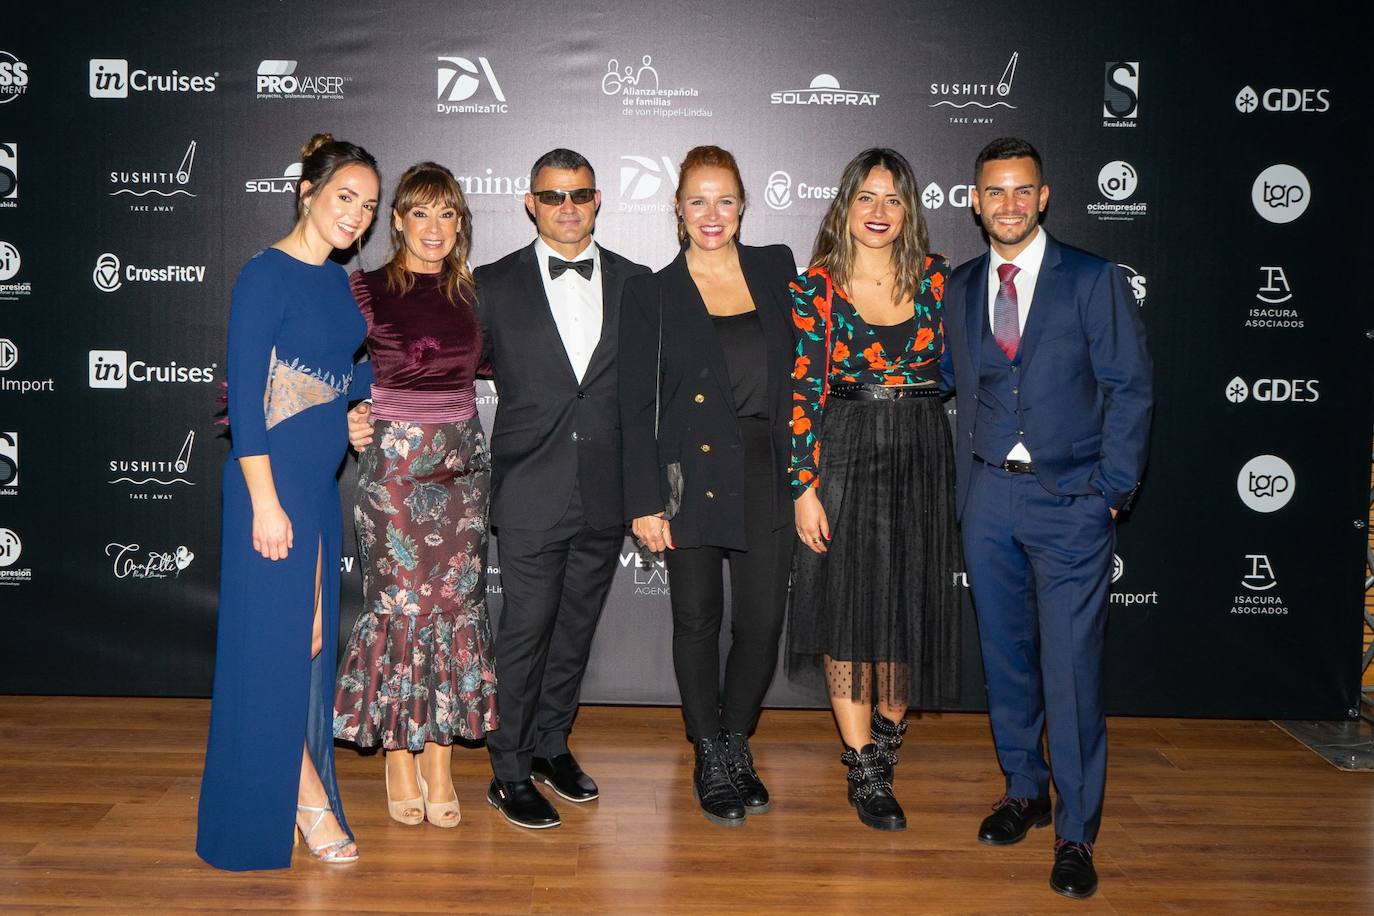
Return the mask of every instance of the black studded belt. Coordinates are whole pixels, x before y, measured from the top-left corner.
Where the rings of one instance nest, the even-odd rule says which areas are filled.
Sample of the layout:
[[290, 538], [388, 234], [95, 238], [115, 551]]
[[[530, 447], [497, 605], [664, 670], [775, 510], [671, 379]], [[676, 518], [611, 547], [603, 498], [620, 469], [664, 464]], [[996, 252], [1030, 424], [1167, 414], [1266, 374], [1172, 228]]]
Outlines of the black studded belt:
[[842, 383], [830, 386], [828, 395], [844, 400], [858, 400], [877, 401], [896, 400], [906, 398], [935, 396], [939, 394], [939, 386], [935, 384], [891, 386], [857, 383]]

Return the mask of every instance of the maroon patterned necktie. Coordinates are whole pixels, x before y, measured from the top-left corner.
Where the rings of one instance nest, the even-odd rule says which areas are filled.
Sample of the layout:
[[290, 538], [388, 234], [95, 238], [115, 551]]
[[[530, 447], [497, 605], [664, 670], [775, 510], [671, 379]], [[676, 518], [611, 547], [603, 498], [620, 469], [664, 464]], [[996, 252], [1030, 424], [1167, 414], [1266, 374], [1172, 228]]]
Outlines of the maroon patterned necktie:
[[1010, 361], [1015, 359], [1019, 345], [1020, 337], [1017, 292], [1013, 280], [1020, 268], [1009, 262], [1000, 265], [997, 269], [1000, 280], [999, 288], [995, 298], [993, 328], [995, 340]]

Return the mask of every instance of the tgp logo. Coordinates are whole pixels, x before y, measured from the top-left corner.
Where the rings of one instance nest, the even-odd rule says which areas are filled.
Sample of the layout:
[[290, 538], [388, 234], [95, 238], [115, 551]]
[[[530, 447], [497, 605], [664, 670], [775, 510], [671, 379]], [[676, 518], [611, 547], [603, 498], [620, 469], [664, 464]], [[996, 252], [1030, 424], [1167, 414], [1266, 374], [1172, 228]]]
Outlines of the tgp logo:
[[1277, 456], [1265, 454], [1250, 459], [1241, 469], [1237, 478], [1237, 491], [1242, 501], [1248, 508], [1261, 513], [1275, 512], [1288, 504], [1296, 491], [1296, 480], [1294, 472], [1285, 460]]
[[1258, 554], [1249, 554], [1244, 556], [1247, 562], [1248, 570], [1242, 578], [1242, 586], [1252, 591], [1267, 591], [1276, 587], [1277, 583], [1276, 576], [1268, 555]]
[[1244, 114], [1250, 114], [1262, 107], [1265, 111], [1279, 113], [1324, 113], [1330, 109], [1329, 89], [1270, 88], [1259, 92], [1247, 84], [1237, 94], [1234, 101], [1236, 109]]
[[19, 165], [18, 164], [18, 144], [14, 142], [0, 142], [0, 208], [13, 208], [17, 206]]
[[1131, 266], [1123, 263], [1118, 263], [1117, 267], [1121, 268], [1138, 307], [1144, 307], [1147, 294], [1147, 277]]
[[948, 194], [935, 182], [929, 182], [922, 191], [920, 195], [921, 204], [928, 210], [935, 210], [940, 208], [947, 202], [952, 208], [965, 209], [969, 208], [974, 185], [960, 184], [951, 185]]
[[[505, 95], [487, 58], [478, 56], [477, 65], [467, 58], [458, 56], [439, 56], [437, 74], [437, 113], [443, 114], [466, 113], [505, 114], [509, 109]], [[483, 77], [496, 101], [488, 103], [458, 104], [472, 98], [482, 86]]]
[[1298, 379], [1266, 378], [1258, 379], [1249, 384], [1239, 376], [1235, 376], [1226, 386], [1225, 393], [1227, 400], [1233, 403], [1242, 403], [1251, 399], [1258, 402], [1275, 403], [1281, 402], [1308, 403], [1319, 400], [1318, 379]]
[[1276, 164], [1267, 168], [1258, 175], [1252, 186], [1252, 202], [1257, 212], [1267, 221], [1282, 224], [1296, 220], [1306, 211], [1311, 198], [1310, 185], [1305, 175], [1296, 167], [1286, 164]]
[[1139, 61], [1120, 61], [1105, 63], [1103, 99], [1103, 127], [1135, 127], [1138, 115], [1140, 66]]
[[657, 161], [649, 157], [636, 155], [622, 155], [619, 176], [619, 190], [623, 199], [618, 206], [619, 212], [671, 212], [672, 206], [667, 203], [638, 203], [662, 196], [660, 192], [666, 186], [671, 189], [677, 183], [677, 168], [668, 156], [660, 156]]
[[26, 62], [21, 61], [11, 52], [0, 50], [0, 104], [11, 102], [26, 92], [29, 83], [28, 66]]

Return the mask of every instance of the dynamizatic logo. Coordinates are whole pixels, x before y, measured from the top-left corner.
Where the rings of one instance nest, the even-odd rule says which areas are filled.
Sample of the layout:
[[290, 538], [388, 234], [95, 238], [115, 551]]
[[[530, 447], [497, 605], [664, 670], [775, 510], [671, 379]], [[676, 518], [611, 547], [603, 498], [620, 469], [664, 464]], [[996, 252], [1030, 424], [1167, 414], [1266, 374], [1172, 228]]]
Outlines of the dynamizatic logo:
[[274, 178], [259, 178], [246, 180], [244, 189], [246, 193], [294, 193], [299, 182], [302, 169], [301, 163], [296, 162], [287, 166], [280, 177]]
[[98, 256], [92, 274], [92, 280], [97, 289], [110, 293], [122, 288], [125, 282], [136, 283], [203, 283], [206, 269], [205, 265], [164, 265], [151, 267], [132, 264], [123, 264], [117, 255], [107, 252]]
[[1287, 164], [1276, 164], [1267, 168], [1258, 175], [1252, 186], [1252, 202], [1257, 212], [1267, 221], [1280, 224], [1289, 223], [1299, 218], [1306, 210], [1311, 198], [1310, 186], [1306, 177], [1298, 168]]
[[12, 52], [0, 50], [0, 104], [11, 102], [26, 92], [29, 83], [28, 64], [18, 59]]
[[113, 560], [113, 573], [116, 579], [156, 579], [177, 578], [194, 560], [195, 554], [183, 544], [169, 551], [145, 550], [138, 544], [126, 544], [111, 542], [105, 546], [105, 555]]
[[1254, 298], [1262, 305], [1249, 308], [1245, 327], [1279, 329], [1299, 329], [1305, 326], [1298, 309], [1289, 304], [1294, 296], [1283, 266], [1260, 266], [1261, 281]]
[[1234, 596], [1231, 614], [1241, 616], [1265, 617], [1286, 616], [1290, 611], [1282, 596], [1276, 592], [1278, 584], [1274, 568], [1267, 554], [1246, 554], [1244, 560], [1241, 585], [1247, 591]]
[[[32, 392], [50, 392], [54, 390], [54, 379], [11, 378], [7, 375], [0, 378], [0, 392], [12, 392], [23, 395]], [[8, 372], [19, 363], [20, 353], [16, 344], [10, 339], [0, 337], [0, 372]]]
[[1318, 379], [1309, 379], [1260, 378], [1249, 384], [1239, 375], [1226, 384], [1225, 397], [1232, 403], [1243, 403], [1249, 400], [1266, 403], [1310, 403], [1319, 400]]
[[22, 542], [17, 532], [7, 528], [0, 528], [0, 585], [17, 585], [32, 581], [32, 570], [28, 568], [16, 568], [23, 550]]
[[649, 157], [634, 155], [622, 155], [619, 176], [619, 192], [623, 199], [618, 206], [619, 212], [653, 213], [672, 212], [673, 208], [670, 203], [640, 203], [656, 198], [662, 198], [662, 192], [665, 187], [671, 190], [677, 183], [677, 168], [668, 156], [660, 156], [657, 161]]
[[633, 594], [641, 596], [670, 595], [669, 575], [666, 569], [666, 560], [655, 558], [646, 563], [645, 558], [638, 552], [622, 553], [620, 555], [621, 568], [632, 568]]
[[1115, 160], [1105, 164], [1100, 170], [1097, 177], [1097, 186], [1100, 193], [1108, 202], [1095, 202], [1087, 205], [1087, 212], [1104, 221], [1132, 221], [1148, 213], [1148, 203], [1141, 201], [1127, 202], [1134, 196], [1139, 186], [1139, 174], [1132, 164], [1123, 160]]
[[89, 94], [91, 98], [103, 99], [128, 98], [131, 93], [211, 93], [217, 90], [218, 71], [208, 75], [194, 75], [182, 74], [176, 68], [165, 74], [155, 74], [140, 68], [131, 69], [127, 59], [110, 59], [98, 58], [89, 60]]
[[189, 431], [175, 457], [150, 458], [116, 458], [108, 460], [108, 472], [114, 476], [107, 482], [112, 485], [124, 485], [136, 488], [127, 495], [132, 500], [169, 500], [173, 498], [173, 489], [180, 485], [195, 486], [194, 482], [187, 478], [195, 437], [195, 431]]
[[[933, 82], [929, 84], [929, 94], [937, 99], [927, 107], [933, 108], [948, 107], [951, 111], [947, 121], [952, 124], [993, 124], [996, 109], [1015, 110], [1017, 106], [1008, 101], [1012, 91], [1020, 51], [1013, 51], [999, 79], [994, 82]], [[967, 113], [970, 108], [979, 110], [973, 114]]]
[[806, 89], [788, 89], [770, 92], [770, 104], [797, 105], [848, 106], [877, 106], [881, 94], [868, 91], [842, 89], [836, 76], [826, 73], [821, 73], [814, 77]]
[[651, 55], [644, 54], [638, 67], [628, 63], [622, 68], [617, 58], [610, 59], [600, 84], [603, 95], [621, 98], [621, 115], [635, 117], [653, 116], [667, 118], [690, 117], [710, 117], [713, 113], [711, 109], [695, 107], [684, 107], [681, 102], [698, 98], [700, 94], [696, 88], [687, 86], [663, 87]]
[[1118, 263], [1117, 267], [1121, 268], [1138, 307], [1144, 307], [1147, 294], [1147, 277], [1131, 266], [1124, 263]]
[[27, 281], [10, 282], [20, 273], [22, 259], [18, 248], [8, 241], [0, 240], [0, 301], [16, 301], [31, 294], [33, 285]]
[[19, 181], [18, 146], [17, 142], [0, 142], [0, 209], [11, 209], [17, 207], [19, 194]]
[[0, 496], [16, 496], [19, 482], [19, 433], [15, 431], [0, 431]]
[[189, 189], [198, 143], [191, 139], [175, 169], [116, 169], [108, 172], [108, 184], [113, 188], [108, 196], [128, 198], [130, 212], [173, 212], [177, 198], [194, 198], [198, 196]]
[[212, 363], [208, 366], [181, 366], [174, 360], [165, 365], [154, 365], [140, 359], [130, 360], [126, 350], [90, 350], [88, 358], [88, 383], [90, 388], [105, 389], [126, 389], [131, 381], [137, 383], [169, 383], [173, 384], [192, 383], [214, 383], [218, 363]]
[[1105, 63], [1103, 98], [1103, 127], [1134, 127], [1138, 124], [1140, 63], [1136, 61], [1118, 61]]
[[1280, 510], [1290, 502], [1296, 490], [1296, 480], [1294, 472], [1285, 460], [1277, 456], [1265, 454], [1250, 459], [1241, 469], [1237, 478], [1237, 491], [1242, 501], [1248, 508], [1261, 513], [1269, 513]]
[[1121, 555], [1113, 553], [1112, 564], [1111, 582], [1113, 586], [1108, 603], [1126, 606], [1147, 605], [1159, 605], [1159, 591], [1141, 592], [1117, 591], [1114, 586], [1126, 576], [1126, 565]]
[[1330, 109], [1329, 89], [1301, 88], [1271, 88], [1259, 91], [1247, 85], [1237, 93], [1234, 102], [1236, 109], [1244, 114], [1249, 114], [1261, 109], [1275, 113], [1324, 113]]
[[[442, 114], [472, 113], [477, 114], [505, 114], [510, 110], [505, 95], [487, 57], [478, 56], [476, 65], [468, 58], [457, 56], [439, 56], [438, 61], [437, 113]], [[494, 101], [460, 104], [474, 97], [482, 87], [484, 80]]]
[[795, 201], [828, 201], [834, 198], [839, 189], [835, 186], [798, 182], [794, 185], [792, 177], [787, 171], [778, 170], [771, 173], [764, 189], [764, 198], [769, 207], [775, 210], [787, 210]]
[[455, 176], [466, 196], [522, 196], [530, 190], [530, 178], [528, 173], [512, 175], [495, 175], [493, 169], [487, 167], [483, 174]]
[[312, 74], [297, 75], [298, 64], [297, 60], [283, 60], [270, 59], [260, 61], [257, 69], [256, 86], [256, 99], [327, 100], [342, 100], [344, 96], [344, 86], [353, 80], [351, 76]]
[[920, 195], [921, 204], [928, 210], [938, 210], [947, 203], [953, 208], [960, 209], [967, 209], [971, 204], [971, 199], [974, 186], [967, 184], [950, 184], [948, 194], [937, 182], [930, 182], [925, 186]]

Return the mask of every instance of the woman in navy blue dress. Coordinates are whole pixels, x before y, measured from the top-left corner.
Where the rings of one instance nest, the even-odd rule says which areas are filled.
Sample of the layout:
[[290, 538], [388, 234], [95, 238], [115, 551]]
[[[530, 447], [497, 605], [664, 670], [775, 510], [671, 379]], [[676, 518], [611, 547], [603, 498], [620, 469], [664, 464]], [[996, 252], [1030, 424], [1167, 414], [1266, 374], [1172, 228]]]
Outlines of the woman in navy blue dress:
[[351, 395], [371, 381], [366, 363], [355, 378], [353, 360], [367, 328], [350, 292], [346, 271], [328, 259], [334, 250], [356, 244], [373, 219], [380, 194], [376, 160], [363, 149], [321, 133], [303, 147], [295, 227], [289, 235], [253, 257], [242, 270], [233, 291], [228, 337], [228, 403], [232, 449], [224, 470], [221, 581], [213, 704], [199, 811], [197, 853], [210, 864], [230, 871], [287, 867], [298, 828], [315, 858], [330, 863], [355, 861], [358, 852], [343, 816], [333, 768], [332, 707], [339, 611], [340, 499], [335, 476], [347, 448], [345, 409]]

